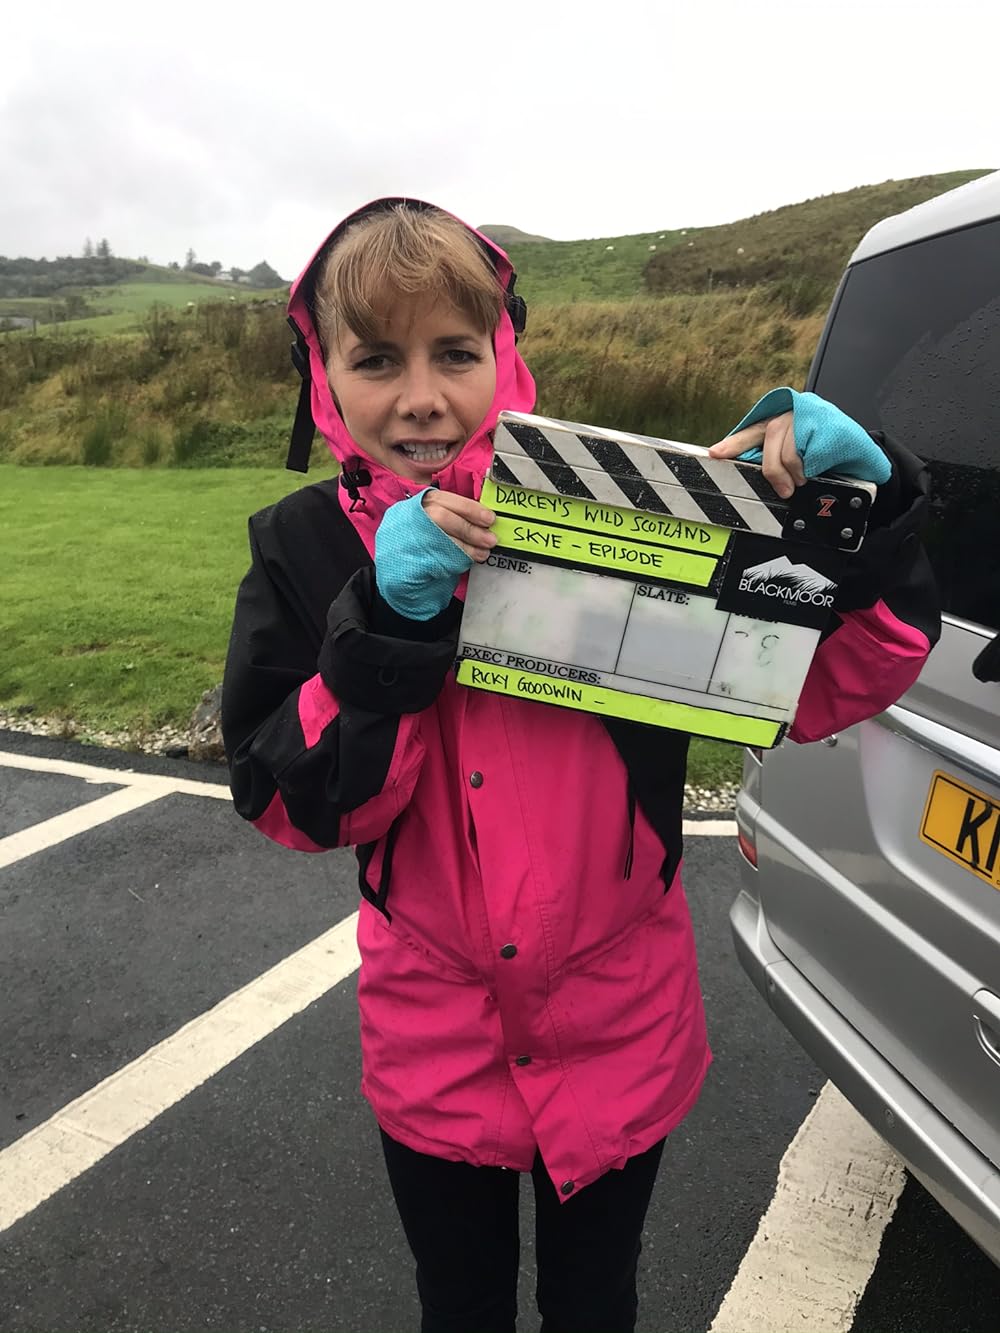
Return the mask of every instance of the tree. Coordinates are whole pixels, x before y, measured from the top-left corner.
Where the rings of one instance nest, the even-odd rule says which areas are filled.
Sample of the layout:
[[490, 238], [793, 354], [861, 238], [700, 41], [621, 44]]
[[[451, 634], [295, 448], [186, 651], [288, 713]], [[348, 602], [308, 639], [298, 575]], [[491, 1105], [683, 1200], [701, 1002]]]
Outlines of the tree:
[[249, 275], [251, 285], [264, 288], [279, 287], [283, 285], [283, 281], [279, 274], [266, 262], [262, 260], [249, 271]]
[[189, 248], [187, 252], [184, 267], [188, 271], [192, 270], [196, 261], [196, 253], [193, 248]]
[[92, 258], [94, 255], [94, 247], [91, 238], [88, 236], [85, 241], [83, 252], [83, 257], [88, 258]]
[[92, 312], [82, 294], [75, 292], [68, 292], [64, 298], [65, 313], [68, 320], [84, 318]]
[[175, 271], [179, 271], [180, 266], [177, 261], [170, 261], [168, 265], [170, 269]]
[[211, 262], [210, 267], [213, 276], [217, 276], [223, 267], [222, 263], [218, 259]]
[[106, 260], [111, 258], [111, 251], [107, 238], [102, 238], [97, 247], [97, 256], [102, 259]]

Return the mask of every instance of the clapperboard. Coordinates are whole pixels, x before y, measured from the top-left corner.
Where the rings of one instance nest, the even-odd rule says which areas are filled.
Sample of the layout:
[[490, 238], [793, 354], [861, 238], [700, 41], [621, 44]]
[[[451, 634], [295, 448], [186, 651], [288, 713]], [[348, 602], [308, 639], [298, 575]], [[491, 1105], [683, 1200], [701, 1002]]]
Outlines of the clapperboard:
[[471, 570], [459, 644], [458, 682], [471, 687], [765, 748], [778, 744], [790, 722], [849, 552], [861, 545], [876, 489], [871, 483], [828, 477], [810, 480], [787, 501], [778, 497], [757, 465], [711, 457], [701, 447], [515, 413], [501, 413], [496, 431], [494, 460], [481, 500], [496, 513], [497, 544], [487, 562]]

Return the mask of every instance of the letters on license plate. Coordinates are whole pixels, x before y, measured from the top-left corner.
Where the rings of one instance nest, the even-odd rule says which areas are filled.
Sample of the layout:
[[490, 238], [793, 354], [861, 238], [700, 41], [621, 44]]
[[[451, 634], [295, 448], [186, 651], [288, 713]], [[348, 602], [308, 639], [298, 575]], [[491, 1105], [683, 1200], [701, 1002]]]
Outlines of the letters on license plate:
[[920, 836], [925, 843], [1000, 890], [1000, 802], [960, 782], [946, 773], [936, 772], [933, 777], [920, 830]]

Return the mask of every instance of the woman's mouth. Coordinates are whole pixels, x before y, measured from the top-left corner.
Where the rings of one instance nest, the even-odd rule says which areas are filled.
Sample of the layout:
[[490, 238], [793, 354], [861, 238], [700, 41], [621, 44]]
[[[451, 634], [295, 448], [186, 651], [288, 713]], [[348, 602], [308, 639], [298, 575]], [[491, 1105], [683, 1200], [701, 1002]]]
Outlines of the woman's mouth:
[[430, 464], [443, 461], [454, 446], [454, 442], [440, 441], [432, 442], [401, 442], [392, 447], [402, 453], [409, 461], [424, 464]]

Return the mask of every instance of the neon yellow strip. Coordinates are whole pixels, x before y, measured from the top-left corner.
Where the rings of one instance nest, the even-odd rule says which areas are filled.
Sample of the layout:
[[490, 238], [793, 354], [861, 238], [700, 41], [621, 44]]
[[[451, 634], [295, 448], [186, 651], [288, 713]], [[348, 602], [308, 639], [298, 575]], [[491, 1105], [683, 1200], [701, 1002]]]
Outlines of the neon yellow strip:
[[623, 541], [608, 535], [588, 533], [537, 522], [498, 516], [492, 528], [501, 548], [536, 556], [545, 556], [606, 571], [616, 571], [669, 580], [697, 587], [708, 586], [716, 567], [717, 559], [631, 541]]
[[624, 692], [605, 687], [553, 680], [536, 674], [509, 668], [491, 667], [465, 659], [459, 665], [457, 677], [460, 684], [512, 696], [624, 719], [763, 748], [773, 746], [779, 734], [781, 723]]
[[725, 551], [730, 534], [727, 529], [627, 508], [588, 502], [498, 483], [487, 476], [481, 496], [481, 503], [500, 514], [529, 520], [564, 524], [581, 530], [644, 542], [650, 544], [692, 550], [708, 555], [720, 555]]

